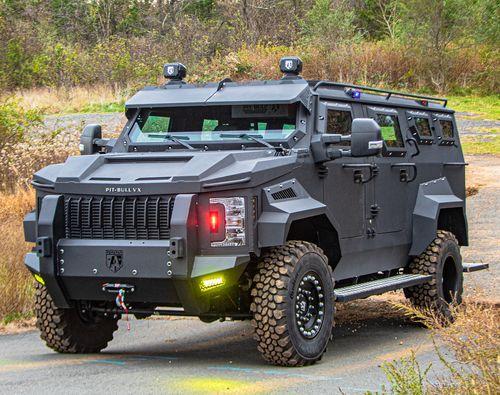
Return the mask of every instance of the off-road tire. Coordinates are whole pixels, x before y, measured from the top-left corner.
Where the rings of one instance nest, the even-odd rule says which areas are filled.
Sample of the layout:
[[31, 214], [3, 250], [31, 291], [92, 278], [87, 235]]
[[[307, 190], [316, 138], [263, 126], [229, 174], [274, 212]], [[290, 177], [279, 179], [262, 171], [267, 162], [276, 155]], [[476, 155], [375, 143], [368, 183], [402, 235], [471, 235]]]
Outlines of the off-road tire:
[[[252, 325], [255, 331], [254, 336], [258, 343], [257, 347], [265, 360], [273, 364], [283, 366], [299, 366], [310, 365], [321, 359], [331, 338], [335, 310], [332, 271], [327, 259], [322, 250], [314, 244], [303, 241], [289, 241], [286, 245], [274, 248], [263, 255], [257, 267], [258, 271], [253, 280], [251, 311], [253, 314]], [[296, 296], [298, 299], [301, 278], [309, 273], [315, 273], [321, 281], [324, 296], [322, 325], [313, 339], [302, 338], [296, 319]]]
[[112, 340], [114, 331], [118, 328], [117, 323], [118, 318], [95, 317], [91, 320], [84, 321], [75, 308], [69, 309], [61, 309], [56, 307], [52, 299], [45, 286], [36, 282], [35, 299], [35, 311], [37, 319], [36, 324], [41, 333], [42, 340], [44, 340], [48, 347], [60, 353], [96, 353], [107, 347], [108, 342]]
[[407, 273], [416, 274], [432, 275], [434, 277], [430, 281], [422, 284], [404, 289], [405, 295], [415, 307], [425, 310], [431, 309], [441, 319], [448, 320], [452, 320], [452, 313], [450, 307], [451, 303], [460, 304], [462, 300], [463, 286], [463, 270], [459, 244], [454, 234], [448, 231], [438, 230], [436, 237], [422, 254], [414, 259], [407, 268]]

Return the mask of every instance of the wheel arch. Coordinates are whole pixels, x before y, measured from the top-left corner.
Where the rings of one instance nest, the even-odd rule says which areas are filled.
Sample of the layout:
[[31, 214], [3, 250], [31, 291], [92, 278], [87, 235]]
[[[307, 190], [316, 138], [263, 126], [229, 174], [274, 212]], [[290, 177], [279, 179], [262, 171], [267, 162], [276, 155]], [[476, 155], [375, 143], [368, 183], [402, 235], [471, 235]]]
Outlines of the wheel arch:
[[262, 190], [263, 200], [263, 210], [258, 219], [258, 248], [264, 248], [284, 245], [288, 240], [300, 240], [312, 242], [322, 248], [329, 259], [330, 265], [336, 265], [340, 259], [339, 237], [337, 232], [338, 226], [325, 204], [311, 196], [298, 180], [291, 179], [278, 184], [266, 187]]
[[320, 215], [294, 220], [290, 225], [286, 240], [299, 240], [308, 241], [315, 244], [322, 249], [326, 256], [327, 256], [329, 265], [334, 269], [340, 260], [341, 256], [340, 243], [338, 232], [325, 213]]
[[460, 245], [468, 245], [468, 234], [467, 221], [465, 209], [465, 201], [456, 196], [453, 192], [446, 177], [420, 184], [414, 209], [412, 219], [412, 243], [409, 255], [416, 256], [421, 254], [434, 239], [438, 229], [450, 231], [456, 235]]

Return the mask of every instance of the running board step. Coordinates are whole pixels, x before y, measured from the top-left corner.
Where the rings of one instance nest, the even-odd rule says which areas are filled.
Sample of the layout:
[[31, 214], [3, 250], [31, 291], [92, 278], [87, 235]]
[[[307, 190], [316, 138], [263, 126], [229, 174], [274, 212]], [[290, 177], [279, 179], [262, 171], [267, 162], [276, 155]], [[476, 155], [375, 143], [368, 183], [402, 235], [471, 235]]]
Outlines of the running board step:
[[432, 279], [432, 275], [410, 274], [401, 274], [385, 278], [335, 289], [335, 296], [337, 301], [342, 302], [346, 302], [379, 294], [424, 283]]
[[489, 264], [485, 263], [464, 263], [462, 264], [463, 268], [463, 272], [473, 272], [481, 270], [484, 270], [489, 268]]

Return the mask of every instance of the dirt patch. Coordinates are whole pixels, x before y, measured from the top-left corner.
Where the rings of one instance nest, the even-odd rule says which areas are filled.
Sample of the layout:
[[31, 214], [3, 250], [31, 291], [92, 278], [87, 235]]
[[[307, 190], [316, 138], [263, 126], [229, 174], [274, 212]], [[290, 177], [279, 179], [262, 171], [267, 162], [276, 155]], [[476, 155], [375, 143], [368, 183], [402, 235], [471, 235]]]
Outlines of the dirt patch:
[[36, 329], [35, 325], [37, 320], [34, 318], [18, 320], [5, 325], [0, 325], [0, 335], [17, 334], [32, 331]]
[[480, 185], [471, 185], [466, 187], [466, 196], [469, 197], [476, 195], [479, 191]]

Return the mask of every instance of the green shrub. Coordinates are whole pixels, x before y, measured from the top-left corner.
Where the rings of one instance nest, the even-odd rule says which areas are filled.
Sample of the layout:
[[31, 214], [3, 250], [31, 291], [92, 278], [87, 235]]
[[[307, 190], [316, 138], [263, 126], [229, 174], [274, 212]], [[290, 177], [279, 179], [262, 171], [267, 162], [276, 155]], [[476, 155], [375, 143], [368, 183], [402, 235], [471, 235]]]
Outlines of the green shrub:
[[28, 130], [40, 125], [42, 122], [40, 111], [32, 109], [27, 110], [22, 108], [16, 100], [9, 98], [0, 101], [0, 152], [2, 152], [6, 145], [21, 142], [24, 138]]

